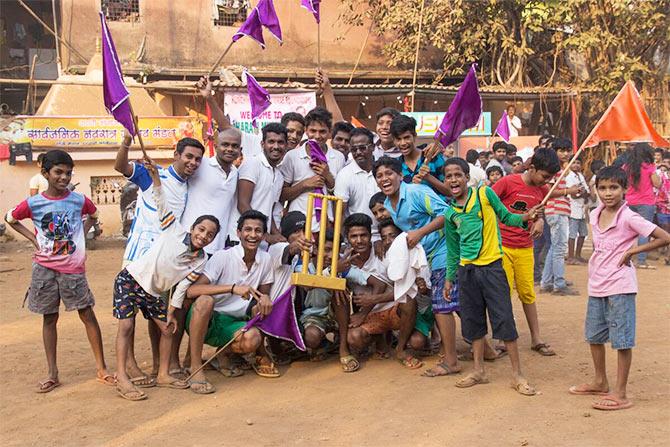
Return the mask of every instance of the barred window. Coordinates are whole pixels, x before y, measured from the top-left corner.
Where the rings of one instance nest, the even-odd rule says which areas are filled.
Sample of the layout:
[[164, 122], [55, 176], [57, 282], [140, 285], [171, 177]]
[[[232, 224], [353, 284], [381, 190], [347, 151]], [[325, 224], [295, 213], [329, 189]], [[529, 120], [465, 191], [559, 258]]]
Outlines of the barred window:
[[246, 20], [248, 12], [251, 8], [249, 0], [213, 0], [213, 22], [215, 26], [232, 26], [241, 25]]
[[101, 10], [105, 13], [105, 18], [110, 21], [131, 22], [138, 22], [140, 17], [139, 4], [139, 0], [101, 0]]

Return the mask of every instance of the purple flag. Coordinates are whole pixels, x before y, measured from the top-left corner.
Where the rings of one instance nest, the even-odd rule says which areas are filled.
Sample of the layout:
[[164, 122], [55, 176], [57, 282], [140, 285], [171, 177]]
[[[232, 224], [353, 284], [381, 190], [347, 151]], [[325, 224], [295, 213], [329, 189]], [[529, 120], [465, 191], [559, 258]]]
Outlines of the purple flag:
[[257, 328], [267, 335], [291, 342], [300, 350], [305, 351], [306, 349], [298, 324], [295, 311], [292, 294], [293, 286], [291, 286], [280, 296], [273, 302], [273, 306], [270, 314], [262, 318], [260, 314], [255, 315], [244, 327], [242, 331], [247, 331], [253, 327]]
[[434, 137], [437, 140], [445, 147], [457, 140], [464, 131], [477, 125], [482, 112], [482, 101], [479, 93], [476, 75], [476, 63], [472, 65], [463, 83], [457, 93], [442, 121], [439, 128]]
[[264, 111], [270, 107], [271, 103], [269, 93], [262, 87], [258, 83], [252, 75], [245, 69], [243, 71], [243, 81], [246, 80], [248, 93], [251, 106], [252, 118], [252, 125], [257, 128], [256, 120]]
[[265, 44], [263, 36], [263, 25], [268, 29], [268, 31], [282, 44], [282, 35], [279, 21], [272, 0], [261, 0], [248, 16], [246, 20], [231, 40], [235, 42], [245, 35], [255, 40], [261, 45], [262, 49], [265, 49]]
[[507, 115], [504, 111], [503, 114], [496, 127], [495, 134], [498, 134], [505, 142], [509, 143], [510, 135], [509, 124], [507, 119]]
[[322, 0], [301, 0], [301, 6], [305, 8], [314, 15], [316, 22], [316, 23], [320, 23], [320, 1]]
[[110, 32], [107, 26], [103, 12], [100, 12], [102, 35], [103, 89], [104, 105], [108, 112], [113, 115], [116, 120], [126, 128], [131, 135], [135, 136], [137, 132], [131, 111], [130, 104], [130, 95], [124, 83], [121, 67]]
[[[314, 140], [308, 140], [306, 144], [310, 154], [311, 160], [314, 164], [315, 163], [327, 164], [327, 156], [323, 151], [320, 145]], [[314, 207], [315, 215], [317, 222], [320, 222], [321, 216], [321, 212], [323, 203], [321, 198], [315, 198], [314, 203]], [[313, 192], [319, 194], [323, 194], [324, 192], [322, 188], [315, 188]]]

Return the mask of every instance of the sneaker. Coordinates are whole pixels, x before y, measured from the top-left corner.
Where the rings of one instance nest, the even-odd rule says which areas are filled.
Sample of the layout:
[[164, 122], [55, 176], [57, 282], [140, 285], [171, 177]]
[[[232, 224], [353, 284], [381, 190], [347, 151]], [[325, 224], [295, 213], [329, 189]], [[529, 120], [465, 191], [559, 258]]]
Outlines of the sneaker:
[[551, 286], [542, 286], [544, 287], [540, 287], [539, 290], [540, 293], [550, 293], [553, 291], [553, 287]]
[[551, 293], [552, 295], [559, 296], [578, 296], [579, 292], [576, 290], [568, 286], [564, 288], [558, 289], [554, 289]]

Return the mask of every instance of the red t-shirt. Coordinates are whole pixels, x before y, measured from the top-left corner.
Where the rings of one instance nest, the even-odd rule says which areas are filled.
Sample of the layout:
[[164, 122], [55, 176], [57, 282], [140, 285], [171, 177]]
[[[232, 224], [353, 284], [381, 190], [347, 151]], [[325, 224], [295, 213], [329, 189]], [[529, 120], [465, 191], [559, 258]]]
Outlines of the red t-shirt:
[[[550, 189], [546, 186], [539, 187], [528, 185], [523, 181], [522, 174], [507, 175], [501, 179], [491, 187], [509, 211], [518, 214], [524, 214], [531, 208], [541, 203], [541, 202]], [[527, 248], [533, 246], [533, 241], [528, 231], [518, 227], [512, 227], [499, 223], [500, 230], [502, 241], [502, 245], [511, 248]]]

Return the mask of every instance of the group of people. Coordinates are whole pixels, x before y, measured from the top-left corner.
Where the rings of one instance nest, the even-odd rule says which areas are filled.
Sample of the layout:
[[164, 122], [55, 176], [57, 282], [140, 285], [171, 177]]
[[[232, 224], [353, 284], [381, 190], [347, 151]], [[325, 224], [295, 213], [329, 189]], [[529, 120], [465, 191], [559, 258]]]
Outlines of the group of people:
[[[584, 236], [584, 205], [591, 194], [576, 162], [569, 177], [560, 176], [572, 153], [570, 140], [543, 137], [529, 160], [517, 159], [514, 146], [498, 141], [488, 162], [473, 150], [464, 159], [454, 156], [453, 147], [417, 146], [416, 120], [388, 107], [377, 112], [375, 132], [333, 119], [333, 111], [342, 119], [323, 72], [316, 79], [323, 86], [326, 108], [317, 107], [303, 116], [293, 112], [263, 127], [259, 136], [242, 133], [231, 124], [213, 97], [211, 83], [203, 77], [197, 84], [218, 126], [215, 157], [207, 157], [202, 142], [186, 137], [177, 143], [172, 164], [162, 168], [147, 156], [141, 161], [129, 161], [130, 136], [124, 137], [114, 168], [139, 187], [135, 218], [127, 241], [122, 268], [113, 283], [113, 315], [119, 322], [116, 343], [116, 374], [110, 374], [104, 361], [101, 336], [85, 274], [84, 234], [97, 216], [96, 206], [85, 196], [67, 189], [75, 163], [65, 151], [51, 150], [42, 157], [41, 173], [48, 183], [46, 190], [25, 200], [7, 213], [6, 221], [36, 246], [32, 278], [27, 297], [29, 310], [44, 315], [43, 329], [49, 372], [36, 391], [45, 393], [60, 385], [56, 360], [56, 325], [60, 303], [80, 314], [95, 356], [98, 381], [115, 387], [119, 395], [129, 400], [146, 400], [145, 388], [157, 386], [208, 394], [216, 391], [202, 367], [203, 346], [225, 347], [210, 365], [222, 374], [232, 378], [252, 367], [260, 377], [280, 377], [278, 365], [300, 357], [291, 345], [245, 324], [255, 315], [271, 315], [274, 300], [291, 289], [305, 345], [313, 361], [337, 350], [343, 372], [354, 373], [366, 355], [384, 359], [393, 354], [405, 369], [423, 369], [422, 355], [438, 353], [438, 363], [422, 372], [428, 378], [462, 373], [462, 361], [473, 360], [472, 370], [454, 383], [461, 389], [490, 381], [483, 362], [510, 357], [513, 388], [523, 396], [537, 393], [522, 371], [510, 292], [516, 289], [531, 333], [531, 349], [541, 356], [553, 356], [556, 352], [542, 339], [536, 303], [537, 241], [550, 234], [539, 290], [561, 295], [576, 293], [564, 278], [565, 248], [572, 239], [570, 259], [580, 261]], [[623, 200], [644, 183], [638, 171], [637, 145], [623, 167], [600, 168], [593, 183], [598, 203], [590, 214], [594, 251], [589, 262], [589, 300], [585, 332], [596, 367], [596, 381], [570, 388], [572, 394], [602, 395], [594, 406], [601, 409], [627, 408], [626, 383], [634, 341], [636, 278], [630, 257], [670, 244], [670, 234], [633, 211]], [[311, 241], [305, 237], [308, 195], [313, 192], [337, 196], [344, 202], [343, 247], [334, 246], [333, 208], [314, 210]], [[293, 271], [328, 275], [333, 256], [340, 256], [336, 276], [346, 279], [347, 291], [291, 286]], [[134, 355], [135, 319], [140, 312], [148, 321], [153, 357], [153, 373], [142, 372]], [[616, 389], [610, 390], [605, 373], [605, 342], [620, 352]], [[316, 259], [322, 219], [327, 220], [323, 264]], [[462, 339], [472, 347], [468, 352], [457, 353], [456, 318], [460, 319]], [[572, 200], [582, 200], [582, 218], [572, 213]], [[189, 335], [185, 358], [180, 357], [184, 331]], [[23, 219], [33, 219], [35, 233], [19, 222]], [[667, 215], [659, 210], [658, 225], [667, 225]], [[310, 252], [308, 265], [303, 265], [303, 252]], [[549, 183], [560, 182], [550, 193]], [[322, 155], [313, 154], [315, 143]]]

